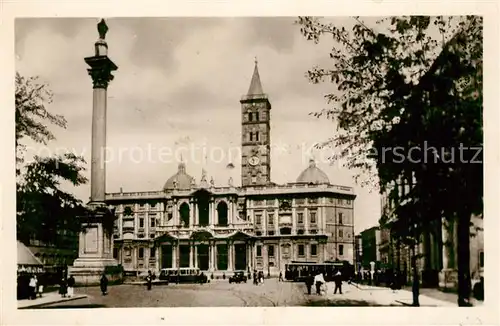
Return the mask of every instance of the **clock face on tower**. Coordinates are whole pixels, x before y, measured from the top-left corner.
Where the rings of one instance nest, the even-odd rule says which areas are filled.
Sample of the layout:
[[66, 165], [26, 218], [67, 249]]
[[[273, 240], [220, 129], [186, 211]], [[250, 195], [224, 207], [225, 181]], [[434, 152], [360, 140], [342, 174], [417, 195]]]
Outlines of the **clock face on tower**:
[[257, 156], [253, 156], [248, 159], [248, 163], [253, 166], [255, 166], [259, 164], [260, 160]]

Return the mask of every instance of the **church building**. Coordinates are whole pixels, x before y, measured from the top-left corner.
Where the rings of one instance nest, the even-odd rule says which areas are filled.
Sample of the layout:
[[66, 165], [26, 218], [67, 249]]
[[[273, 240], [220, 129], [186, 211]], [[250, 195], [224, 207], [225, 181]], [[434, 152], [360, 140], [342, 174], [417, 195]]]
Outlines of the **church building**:
[[241, 108], [242, 148], [241, 186], [234, 186], [231, 177], [224, 186], [215, 185], [214, 179], [208, 180], [207, 172], [202, 171], [199, 183], [188, 173], [185, 162], [180, 162], [176, 173], [169, 178], [161, 190], [146, 192], [129, 192], [107, 193], [106, 202], [115, 208], [117, 216], [114, 234], [114, 256], [127, 272], [159, 271], [163, 268], [174, 268], [185, 267], [198, 268], [206, 274], [218, 276], [236, 271], [261, 270], [267, 275], [276, 276], [292, 261], [307, 262], [346, 261], [354, 265], [354, 215], [353, 211], [355, 195], [352, 187], [332, 184], [328, 176], [311, 160], [294, 182], [280, 185], [271, 182], [271, 135], [270, 131], [271, 105], [268, 97], [263, 91], [256, 61], [248, 93], [240, 99]]

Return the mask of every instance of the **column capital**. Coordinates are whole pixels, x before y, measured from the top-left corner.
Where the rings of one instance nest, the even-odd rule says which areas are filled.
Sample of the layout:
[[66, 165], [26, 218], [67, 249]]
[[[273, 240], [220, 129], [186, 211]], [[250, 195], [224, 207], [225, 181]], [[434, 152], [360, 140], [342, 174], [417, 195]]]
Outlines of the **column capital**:
[[100, 88], [107, 89], [109, 82], [113, 80], [114, 76], [111, 73], [119, 68], [106, 56], [95, 56], [93, 57], [89, 57], [84, 59], [86, 63], [90, 66], [88, 72], [92, 79], [93, 83], [93, 88]]

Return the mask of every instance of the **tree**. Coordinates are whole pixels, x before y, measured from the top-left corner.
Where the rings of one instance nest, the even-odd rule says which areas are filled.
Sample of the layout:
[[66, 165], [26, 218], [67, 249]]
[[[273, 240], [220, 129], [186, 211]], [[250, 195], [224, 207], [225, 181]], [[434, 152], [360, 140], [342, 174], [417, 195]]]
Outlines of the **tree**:
[[61, 183], [68, 182], [76, 186], [84, 184], [88, 181], [82, 174], [85, 162], [82, 158], [70, 153], [58, 156], [44, 158], [35, 156], [33, 160], [27, 163], [24, 156], [25, 147], [22, 142], [27, 138], [44, 145], [55, 138], [46, 123], [50, 123], [60, 127], [66, 128], [66, 120], [60, 115], [51, 114], [46, 107], [51, 101], [52, 95], [46, 84], [39, 83], [36, 78], [25, 78], [16, 73], [16, 159], [17, 163], [16, 172], [18, 176], [17, 189], [17, 236], [20, 241], [27, 243], [32, 239], [37, 239], [49, 244], [62, 245], [58, 230], [65, 230], [73, 233], [79, 231], [80, 226], [78, 221], [75, 217], [85, 213], [85, 209], [80, 201], [70, 193], [61, 190]]
[[22, 143], [22, 138], [29, 138], [38, 143], [46, 145], [51, 140], [55, 139], [54, 135], [44, 123], [50, 123], [60, 127], [66, 128], [66, 121], [63, 116], [51, 114], [45, 107], [52, 102], [52, 92], [48, 89], [47, 84], [39, 82], [37, 77], [25, 78], [16, 72], [15, 83], [15, 106], [16, 132], [15, 136], [16, 146], [16, 172], [18, 176], [21, 172], [18, 165], [24, 162], [24, 153], [25, 147]]
[[[337, 92], [327, 95], [327, 100], [334, 107], [313, 114], [337, 120], [339, 134], [323, 143], [319, 147], [341, 147], [340, 157], [347, 158], [347, 167], [357, 168], [369, 176], [368, 181], [378, 183], [381, 192], [389, 191], [389, 196], [396, 204], [395, 214], [400, 221], [396, 230], [403, 237], [414, 235], [429, 228], [432, 223], [442, 217], [459, 220], [459, 258], [459, 305], [463, 305], [468, 299], [467, 283], [470, 283], [468, 242], [470, 215], [482, 211], [482, 164], [466, 164], [450, 160], [451, 152], [462, 144], [467, 148], [482, 146], [481, 114], [482, 110], [482, 19], [478, 17], [395, 17], [379, 20], [372, 28], [355, 16], [352, 32], [329, 23], [322, 23], [319, 18], [300, 17], [298, 22], [305, 37], [318, 42], [322, 34], [332, 35], [335, 45], [329, 56], [334, 60], [333, 69], [315, 68], [307, 73], [309, 78], [314, 84], [329, 78], [336, 86]], [[422, 151], [416, 161], [407, 159], [412, 148], [424, 149], [427, 144], [448, 150], [434, 156], [435, 162], [422, 161]], [[410, 190], [401, 197], [397, 187], [389, 188], [400, 182], [408, 184]], [[470, 160], [474, 154], [469, 152], [464, 155]]]

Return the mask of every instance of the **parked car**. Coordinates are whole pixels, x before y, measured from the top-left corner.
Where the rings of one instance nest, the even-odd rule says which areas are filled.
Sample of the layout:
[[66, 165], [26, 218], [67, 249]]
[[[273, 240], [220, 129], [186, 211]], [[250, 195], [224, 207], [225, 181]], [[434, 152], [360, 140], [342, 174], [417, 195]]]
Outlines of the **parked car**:
[[229, 278], [229, 283], [239, 283], [243, 282], [246, 283], [247, 281], [247, 277], [243, 271], [239, 271], [241, 272], [236, 272], [234, 275]]

